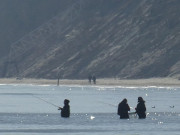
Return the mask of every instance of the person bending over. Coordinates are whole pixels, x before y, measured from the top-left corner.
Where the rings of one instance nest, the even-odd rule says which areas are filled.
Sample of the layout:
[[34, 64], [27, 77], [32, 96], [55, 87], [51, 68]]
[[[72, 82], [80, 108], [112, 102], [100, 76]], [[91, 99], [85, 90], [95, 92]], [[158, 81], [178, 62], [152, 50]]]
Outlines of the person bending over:
[[120, 102], [118, 106], [118, 110], [117, 114], [120, 115], [120, 119], [129, 119], [129, 116], [128, 111], [130, 111], [130, 108], [128, 104], [127, 103], [127, 99], [126, 98], [124, 99]]

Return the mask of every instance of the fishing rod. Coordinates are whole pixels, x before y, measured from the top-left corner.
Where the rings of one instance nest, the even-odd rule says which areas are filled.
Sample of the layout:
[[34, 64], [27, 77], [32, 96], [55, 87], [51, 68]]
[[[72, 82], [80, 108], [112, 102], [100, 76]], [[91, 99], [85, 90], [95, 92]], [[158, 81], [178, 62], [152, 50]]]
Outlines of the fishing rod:
[[[106, 104], [110, 106], [117, 107], [117, 105], [112, 104], [100, 101], [98, 102], [105, 104]], [[129, 107], [132, 109], [133, 109], [133, 107]]]
[[44, 100], [44, 99], [34, 95], [31, 95], [36, 98], [49, 104], [54, 106], [55, 107], [61, 108], [60, 107], [48, 101]]
[[[100, 101], [99, 102], [110, 106], [117, 107], [117, 105], [112, 104]], [[130, 115], [136, 114], [136, 112], [131, 112], [127, 113]], [[133, 109], [133, 107], [129, 107], [132, 109]]]

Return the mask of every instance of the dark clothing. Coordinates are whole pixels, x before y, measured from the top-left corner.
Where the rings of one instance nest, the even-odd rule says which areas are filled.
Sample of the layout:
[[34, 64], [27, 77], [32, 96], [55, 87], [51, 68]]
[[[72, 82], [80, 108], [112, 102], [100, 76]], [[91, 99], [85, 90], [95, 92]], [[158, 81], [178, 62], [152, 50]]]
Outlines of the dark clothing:
[[93, 83], [96, 84], [96, 78], [97, 77], [93, 76], [92, 75]]
[[138, 102], [136, 109], [136, 113], [137, 113], [140, 119], [142, 119], [146, 118], [146, 107], [144, 101], [140, 101], [142, 102]]
[[128, 119], [129, 117], [128, 111], [130, 111], [130, 108], [128, 104], [126, 103], [121, 102], [120, 104], [119, 102], [118, 109], [118, 115], [120, 115], [120, 119]]
[[92, 76], [90, 75], [89, 74], [88, 79], [90, 84], [91, 84]]
[[69, 105], [65, 105], [62, 109], [61, 107], [61, 117], [70, 117], [70, 106]]

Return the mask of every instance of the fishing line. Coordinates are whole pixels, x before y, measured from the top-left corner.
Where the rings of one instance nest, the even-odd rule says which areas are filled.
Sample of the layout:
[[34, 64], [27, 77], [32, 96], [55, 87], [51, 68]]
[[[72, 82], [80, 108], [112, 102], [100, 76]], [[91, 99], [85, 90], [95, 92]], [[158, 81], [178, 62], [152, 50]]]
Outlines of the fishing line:
[[101, 101], [97, 101], [99, 102], [110, 106], [117, 107], [117, 105], [112, 104]]
[[60, 107], [48, 101], [44, 100], [44, 99], [34, 95], [31, 95], [36, 98], [49, 104], [55, 107], [59, 107], [58, 108]]

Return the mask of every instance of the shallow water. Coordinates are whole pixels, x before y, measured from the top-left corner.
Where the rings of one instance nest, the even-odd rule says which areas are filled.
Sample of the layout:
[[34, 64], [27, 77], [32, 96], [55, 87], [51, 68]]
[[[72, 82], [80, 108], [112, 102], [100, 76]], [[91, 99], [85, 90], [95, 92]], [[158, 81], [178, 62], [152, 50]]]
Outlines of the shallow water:
[[[102, 135], [149, 135], [154, 134], [163, 135], [167, 135], [171, 134], [176, 135], [180, 135], [180, 104], [180, 88], [176, 88], [144, 87], [140, 88], [136, 87], [126, 87], [88, 86], [46, 86], [24, 85], [0, 85], [0, 134], [11, 135], [34, 135], [49, 134], [54, 135], [58, 134], [77, 135]], [[124, 98], [127, 98], [132, 112], [137, 103], [137, 96], [141, 96], [145, 99], [147, 110], [147, 118], [143, 120], [138, 119], [136, 115], [131, 115], [129, 120], [122, 120], [116, 115], [118, 103]], [[71, 112], [71, 118], [61, 118], [56, 106], [63, 106], [63, 101], [66, 97], [70, 100]]]

